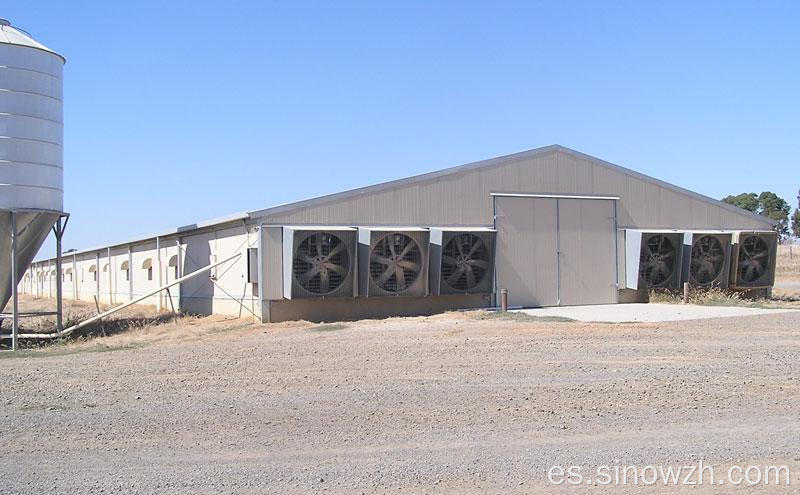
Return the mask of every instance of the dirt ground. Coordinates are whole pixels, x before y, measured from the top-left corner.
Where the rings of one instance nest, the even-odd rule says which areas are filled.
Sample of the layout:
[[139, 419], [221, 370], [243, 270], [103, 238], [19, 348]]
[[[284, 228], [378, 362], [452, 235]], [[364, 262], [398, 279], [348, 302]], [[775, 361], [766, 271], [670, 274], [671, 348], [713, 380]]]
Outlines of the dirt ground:
[[[318, 325], [305, 322], [263, 325], [235, 318], [157, 316], [151, 308], [136, 307], [89, 331], [96, 336], [15, 353], [0, 352], [0, 493], [507, 493], [572, 492], [575, 486], [549, 484], [546, 473], [553, 466], [581, 466], [585, 474], [600, 466], [688, 466], [703, 462], [717, 467], [720, 478], [730, 466], [785, 465], [790, 467], [792, 486], [777, 488], [777, 492], [798, 492], [800, 479], [800, 312], [738, 318], [662, 323], [592, 324], [477, 312]], [[610, 485], [619, 491], [680, 492], [687, 486]], [[93, 304], [67, 302], [67, 320], [76, 321], [97, 311]], [[52, 302], [24, 298], [23, 308], [45, 310]], [[692, 487], [698, 493], [730, 491], [709, 484]], [[793, 280], [794, 269], [779, 270], [779, 279]], [[28, 328], [46, 328], [45, 320], [29, 320]], [[578, 486], [585, 492], [597, 492], [597, 483]], [[737, 490], [776, 491], [762, 486]]]
[[[45, 350], [0, 354], [0, 419], [0, 493], [361, 493], [544, 492], [553, 490], [546, 477], [551, 465], [686, 465], [700, 461], [721, 466], [753, 463], [790, 465], [794, 483], [800, 483], [800, 313], [674, 323], [609, 325], [542, 321], [518, 316], [505, 318], [475, 312], [325, 325], [301, 323], [264, 325], [218, 317], [184, 319], [132, 327], [113, 336], [53, 346]], [[677, 491], [681, 488], [659, 486], [647, 490]]]

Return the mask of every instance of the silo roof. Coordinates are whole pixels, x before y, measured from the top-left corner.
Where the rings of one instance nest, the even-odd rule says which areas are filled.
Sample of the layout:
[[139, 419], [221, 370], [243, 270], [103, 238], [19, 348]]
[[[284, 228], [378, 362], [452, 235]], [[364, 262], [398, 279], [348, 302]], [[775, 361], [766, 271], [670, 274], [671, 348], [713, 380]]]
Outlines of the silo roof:
[[29, 33], [19, 28], [12, 26], [10, 21], [0, 18], [0, 43], [5, 43], [14, 45], [25, 46], [45, 51], [58, 56], [66, 62], [65, 58], [58, 53], [35, 40], [33, 38]]

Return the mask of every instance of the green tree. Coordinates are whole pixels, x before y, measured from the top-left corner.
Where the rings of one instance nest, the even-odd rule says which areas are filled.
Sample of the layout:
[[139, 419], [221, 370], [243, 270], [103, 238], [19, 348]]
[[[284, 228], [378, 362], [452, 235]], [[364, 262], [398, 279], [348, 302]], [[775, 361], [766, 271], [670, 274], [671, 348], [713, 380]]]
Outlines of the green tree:
[[766, 191], [760, 194], [758, 198], [759, 202], [759, 209], [758, 213], [778, 222], [776, 230], [784, 237], [789, 235], [788, 221], [791, 208], [789, 204], [783, 199], [772, 192]]
[[743, 193], [736, 195], [727, 196], [721, 200], [744, 209], [767, 217], [779, 223], [774, 229], [783, 237], [789, 236], [789, 214], [791, 210], [790, 206], [785, 200], [774, 193], [769, 191], [765, 191], [758, 195], [754, 193]]
[[754, 193], [742, 193], [735, 196], [731, 195], [724, 197], [722, 201], [736, 206], [752, 212], [757, 213], [759, 208], [759, 197]]

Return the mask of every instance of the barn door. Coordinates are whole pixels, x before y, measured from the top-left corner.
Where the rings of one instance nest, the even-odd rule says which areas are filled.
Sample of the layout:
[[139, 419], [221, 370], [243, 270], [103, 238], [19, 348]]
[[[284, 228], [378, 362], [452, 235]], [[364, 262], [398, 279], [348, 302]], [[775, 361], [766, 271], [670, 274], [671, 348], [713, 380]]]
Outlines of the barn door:
[[495, 210], [497, 235], [496, 248], [496, 272], [498, 287], [509, 289], [509, 304], [513, 306], [533, 307], [558, 305], [558, 272], [556, 210], [556, 200], [551, 198], [509, 197], [495, 197]]
[[569, 197], [544, 197], [517, 195], [495, 195], [495, 227], [497, 231], [496, 264], [496, 289], [505, 288], [509, 290], [509, 305], [528, 307], [617, 303], [616, 268], [615, 202], [611, 199], [584, 199]]
[[558, 199], [559, 276], [560, 282], [560, 305], [608, 304], [617, 302], [615, 216], [615, 205], [613, 200], [586, 199]]

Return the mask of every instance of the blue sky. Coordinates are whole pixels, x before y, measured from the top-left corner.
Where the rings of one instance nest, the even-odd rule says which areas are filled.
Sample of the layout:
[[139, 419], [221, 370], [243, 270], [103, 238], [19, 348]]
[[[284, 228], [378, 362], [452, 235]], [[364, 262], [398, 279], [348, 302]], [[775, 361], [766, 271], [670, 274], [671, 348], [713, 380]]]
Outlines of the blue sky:
[[0, 14], [67, 58], [65, 70], [65, 208], [72, 214], [64, 248], [82, 248], [126, 239], [240, 211], [274, 205], [555, 143], [561, 144], [714, 197], [746, 191], [774, 190], [795, 206], [800, 180], [800, 2], [361, 2], [71, 2], [5, 2]]

